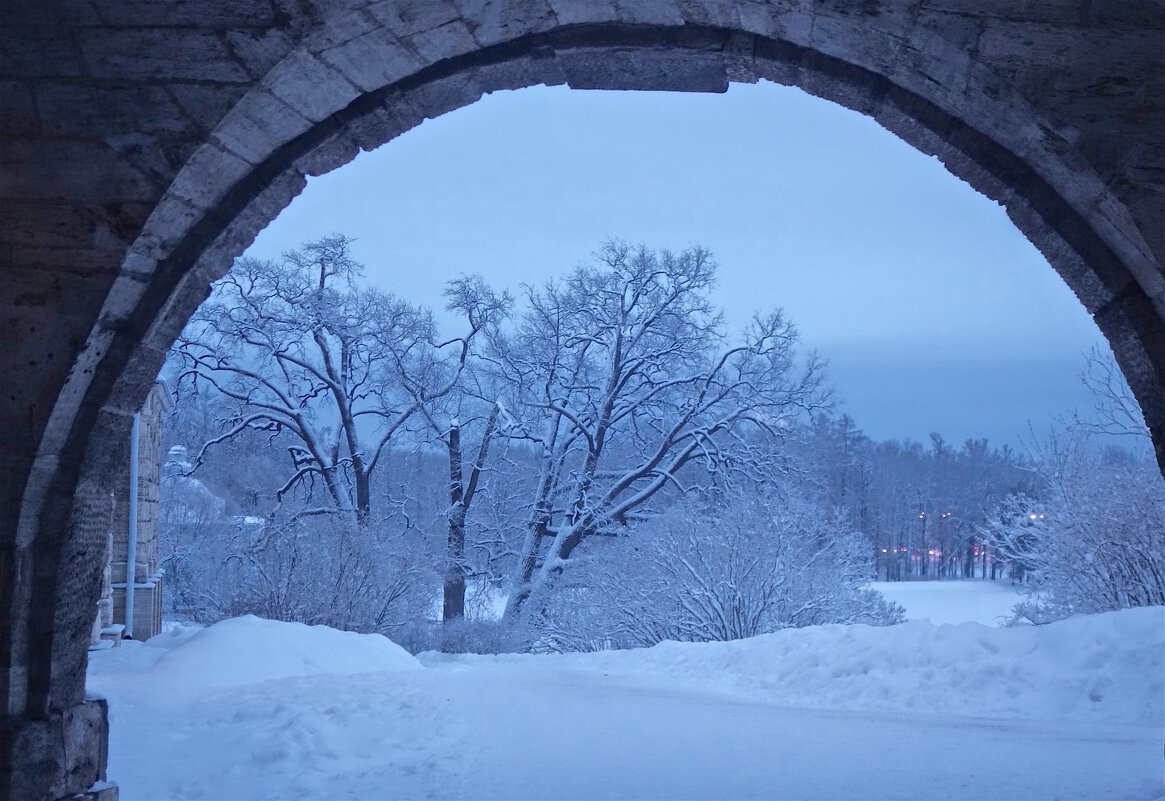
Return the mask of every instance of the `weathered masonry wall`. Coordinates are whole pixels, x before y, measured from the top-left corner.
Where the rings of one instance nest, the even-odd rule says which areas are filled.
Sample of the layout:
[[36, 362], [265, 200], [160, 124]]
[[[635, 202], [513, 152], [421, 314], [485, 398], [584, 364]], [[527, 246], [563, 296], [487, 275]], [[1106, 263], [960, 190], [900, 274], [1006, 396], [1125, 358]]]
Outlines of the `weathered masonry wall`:
[[132, 415], [146, 399], [168, 347], [215, 277], [304, 186], [305, 176], [327, 172], [423, 121], [473, 102], [485, 92], [543, 83], [595, 88], [723, 91], [729, 81], [771, 80], [797, 86], [874, 118], [999, 203], [1095, 315], [1141, 403], [1163, 460], [1165, 446], [1165, 3], [1151, 0], [618, 0], [9, 0], [0, 35], [0, 433], [0, 798], [60, 798], [90, 787], [94, 772], [64, 766], [105, 762], [98, 747], [105, 712], [84, 701], [83, 668], [104, 543], [89, 530], [93, 504], [107, 503], [123, 468]]

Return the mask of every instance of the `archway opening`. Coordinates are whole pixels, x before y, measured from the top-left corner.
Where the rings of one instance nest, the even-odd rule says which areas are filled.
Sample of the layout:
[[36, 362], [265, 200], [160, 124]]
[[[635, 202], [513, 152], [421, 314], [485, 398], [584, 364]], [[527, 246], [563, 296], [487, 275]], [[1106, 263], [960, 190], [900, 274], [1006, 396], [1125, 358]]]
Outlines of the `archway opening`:
[[[458, 220], [453, 212], [446, 212], [450, 218], [440, 217], [438, 219], [436, 209], [445, 206], [458, 191], [464, 191], [470, 195], [479, 193], [468, 189], [463, 182], [458, 181], [456, 186], [450, 186], [447, 194], [443, 197], [439, 197], [433, 207], [418, 213], [418, 217], [405, 220], [402, 223], [402, 227], [407, 231], [415, 231], [424, 224], [425, 220], [440, 219], [442, 225], [438, 226], [438, 232], [434, 238], [428, 243], [431, 248], [432, 243], [440, 239], [449, 239], [450, 225], [454, 229], [458, 229], [459, 223], [464, 225], [465, 219]], [[928, 508], [932, 513], [933, 517], [938, 519], [931, 519], [929, 523], [925, 518], [917, 518], [910, 521], [918, 527], [918, 532], [919, 536], [925, 538], [928, 533], [931, 538], [931, 545], [934, 545], [935, 541], [942, 536], [942, 529], [946, 526], [954, 526], [959, 520], [949, 520], [944, 516], [945, 512], [938, 509], [932, 509]], [[295, 232], [295, 236], [306, 236], [306, 238], [311, 239], [311, 234], [304, 229], [310, 225], [304, 220], [312, 220], [319, 212], [307, 212], [302, 218], [290, 217], [287, 225], [291, 232]], [[817, 281], [831, 285], [836, 281], [836, 270], [839, 266], [835, 264], [831, 265], [823, 265], [814, 270], [814, 277]], [[466, 257], [455, 257], [450, 255], [438, 254], [429, 255], [433, 260], [431, 264], [464, 264], [468, 261]], [[532, 250], [536, 249], [541, 250], [540, 257], [536, 263], [539, 267], [549, 261], [555, 260], [555, 256], [550, 253], [550, 248], [545, 246], [541, 248], [531, 248], [528, 243], [523, 249], [528, 250]], [[270, 248], [268, 255], [275, 258], [281, 250], [291, 247], [295, 247], [297, 243], [294, 238], [286, 242], [281, 242]], [[459, 160], [457, 153], [450, 153], [449, 143], [445, 142], [439, 150], [443, 157], [455, 163]], [[846, 320], [852, 320], [861, 311], [855, 307], [849, 307], [840, 311], [839, 317]], [[869, 301], [871, 295], [874, 291], [884, 289], [877, 285], [877, 288], [866, 288], [868, 290], [856, 293], [857, 299]], [[360, 211], [353, 208], [345, 208], [345, 210], [338, 212], [347, 220], [351, 220], [355, 217], [359, 217]], [[379, 220], [382, 214], [386, 214], [403, 213], [403, 210], [386, 210], [382, 207], [376, 209], [373, 215], [374, 220]], [[368, 249], [369, 253], [373, 253], [377, 250], [375, 240], [369, 242], [369, 236], [365, 235], [358, 244], [362, 243]], [[986, 202], [970, 193], [965, 191], [965, 187], [958, 187], [958, 191], [962, 192], [963, 196], [968, 197], [972, 197], [976, 202], [986, 206], [990, 206]], [[502, 263], [509, 263], [514, 260], [514, 254], [506, 254], [496, 255], [491, 255]], [[519, 143], [516, 149], [525, 156], [531, 157], [529, 143]], [[556, 261], [562, 267], [569, 267], [569, 263], [574, 258], [579, 257], [579, 254], [571, 254], [571, 255]], [[908, 571], [908, 576], [911, 570], [918, 570], [918, 572], [923, 572], [923, 561], [915, 561], [912, 566]], [[726, 277], [732, 277], [734, 271], [731, 265], [725, 259], [725, 273]], [[1051, 271], [1047, 271], [1044, 264], [1033, 263], [1031, 267], [1045, 270], [1043, 275], [1048, 276], [1052, 276]], [[314, 233], [323, 234], [330, 230], [333, 226], [323, 221], [323, 227]], [[352, 176], [359, 172], [360, 162], [355, 162], [349, 169]], [[470, 251], [481, 247], [481, 243], [472, 241], [466, 243]], [[933, 198], [924, 198], [919, 200], [924, 206], [933, 206]], [[912, 307], [912, 303], [906, 301], [899, 312], [904, 311], [909, 312]], [[720, 207], [723, 205], [722, 201], [713, 201], [707, 208], [716, 207], [723, 211]], [[415, 150], [409, 152], [407, 155], [410, 160], [417, 161], [417, 155]], [[693, 226], [689, 220], [685, 227], [685, 233], [695, 236], [690, 233]], [[502, 208], [502, 214], [511, 213], [518, 211], [511, 207], [506, 208]], [[440, 272], [443, 269], [439, 267], [430, 267], [423, 270], [423, 272], [434, 271]], [[979, 239], [979, 236], [962, 231], [961, 233], [971, 239]], [[911, 546], [925, 544], [925, 539], [911, 541]], [[933, 255], [929, 258], [925, 257], [918, 257], [918, 261], [925, 263], [933, 259]], [[494, 231], [495, 225], [487, 223], [481, 227], [489, 229], [490, 232]], [[943, 353], [949, 343], [942, 342], [937, 343]], [[627, 165], [623, 165], [619, 171], [620, 175], [626, 175], [627, 169]], [[474, 216], [483, 213], [479, 210], [475, 210], [465, 212]], [[630, 204], [634, 206], [636, 200], [642, 201], [642, 199], [632, 197], [628, 199]], [[1005, 227], [1009, 227], [1008, 222], [1002, 219], [998, 219], [997, 221]], [[920, 438], [925, 437], [926, 431], [918, 431], [916, 437]], [[417, 140], [423, 134], [425, 129], [423, 128], [418, 130]], [[1016, 305], [1016, 310], [1024, 310], [1024, 303]], [[861, 414], [855, 409], [855, 413], [861, 425]], [[373, 258], [363, 257], [362, 261], [369, 262], [373, 262]], [[576, 218], [577, 212], [566, 215], [571, 219]], [[1072, 367], [1069, 371], [1073, 376], [1076, 372], [1076, 367]], [[726, 214], [731, 218], [735, 217], [730, 209]], [[965, 214], [961, 214], [961, 217], [967, 217], [974, 212], [969, 212]], [[874, 304], [882, 311], [884, 304]], [[706, 176], [698, 176], [697, 180], [706, 180]], [[400, 285], [394, 287], [399, 292], [403, 292]], [[347, 189], [341, 189], [337, 191], [342, 194], [348, 191]], [[416, 203], [416, 199], [408, 198], [409, 203]], [[932, 567], [935, 566], [935, 562], [928, 560], [927, 561]], [[662, 235], [657, 239], [668, 239], [668, 236]], [[486, 175], [486, 183], [490, 184], [490, 177]], [[896, 294], [892, 290], [888, 292], [891, 297]], [[493, 151], [492, 156], [502, 157], [494, 151]], [[600, 196], [591, 201], [602, 201]], [[533, 277], [538, 278], [543, 277], [540, 273]], [[502, 187], [496, 187], [497, 191], [502, 192]], [[785, 269], [789, 269], [793, 265], [785, 265]], [[642, 98], [633, 98], [633, 100], [646, 100]], [[361, 175], [367, 176], [367, 172], [362, 172]], [[820, 286], [817, 286], [818, 292], [820, 296]], [[859, 248], [867, 247], [862, 243]], [[953, 184], [947, 178], [947, 184]], [[945, 312], [949, 318], [951, 312]], [[396, 261], [403, 261], [399, 256]], [[514, 116], [511, 112], [506, 116]], [[467, 160], [471, 164], [475, 160]], [[722, 100], [717, 97], [712, 100]], [[508, 204], [500, 204], [498, 205], [508, 206]], [[834, 204], [834, 211], [836, 211], [836, 204]], [[564, 260], [568, 264], [561, 264]], [[758, 299], [754, 297], [749, 300], [755, 300]], [[884, 278], [883, 281], [888, 281], [888, 278]], [[902, 398], [901, 394], [895, 397]], [[296, 205], [292, 205], [293, 211]], [[738, 276], [740, 270], [736, 270]], [[909, 511], [915, 512], [915, 508]], [[417, 475], [421, 474], [418, 469]], [[805, 226], [798, 226], [799, 229]], [[758, 172], [761, 168], [756, 168]], [[414, 178], [415, 183], [418, 178]], [[784, 283], [788, 286], [788, 281]], [[1011, 293], [1016, 293], [1013, 289]], [[968, 225], [965, 219], [965, 225]], [[842, 263], [839, 257], [839, 263]], [[1066, 296], [1066, 299], [1072, 299]], [[1009, 334], [1010, 337], [1015, 334]], [[938, 558], [941, 559], [941, 553]], [[403, 140], [400, 144], [404, 144]], [[706, 207], [704, 211], [708, 211]], [[277, 221], [275, 225], [279, 225]], [[917, 334], [914, 338], [918, 338]], [[858, 204], [861, 206], [865, 204]]]
[[1009, 215], [1042, 251], [1101, 323], [1159, 441], [1162, 418], [1159, 268], [1150, 231], [1137, 228], [1147, 206], [1128, 207], [1113, 190], [1111, 163], [1100, 174], [1074, 143], [1076, 132], [1044, 124], [1055, 116], [1010, 69], [1007, 51], [967, 51], [963, 28], [948, 29], [936, 19], [895, 11], [856, 20], [820, 7], [789, 13], [729, 14], [694, 6], [658, 17], [645, 10], [593, 9], [578, 17], [552, 13], [521, 19], [474, 20], [473, 33], [459, 17], [441, 20], [398, 14], [339, 13], [304, 37], [218, 124], [206, 144], [195, 151], [159, 202], [127, 258], [78, 362], [57, 392], [25, 471], [14, 536], [16, 561], [43, 581], [11, 584], [5, 600], [12, 620], [7, 708], [16, 717], [79, 706], [83, 691], [76, 680], [83, 604], [65, 600], [71, 588], [88, 597], [92, 575], [73, 581], [70, 562], [85, 562], [88, 534], [70, 525], [68, 510], [101, 500], [130, 411], [139, 405], [168, 347], [205, 292], [205, 288], [303, 186], [303, 174], [325, 172], [428, 118], [473, 102], [482, 92], [544, 83], [586, 88], [722, 90], [728, 81], [770, 79], [799, 86], [873, 116], [915, 147], [938, 154], [949, 168], [990, 197], [1006, 202]]

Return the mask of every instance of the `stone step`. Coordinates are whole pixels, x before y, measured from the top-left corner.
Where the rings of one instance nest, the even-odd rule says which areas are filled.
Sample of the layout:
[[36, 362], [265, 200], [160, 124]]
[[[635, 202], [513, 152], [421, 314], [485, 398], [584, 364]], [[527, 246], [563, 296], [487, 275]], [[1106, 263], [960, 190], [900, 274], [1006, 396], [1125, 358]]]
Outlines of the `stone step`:
[[110, 642], [113, 644], [108, 647], [117, 647], [125, 635], [125, 624], [115, 624], [101, 629], [100, 637], [102, 642]]

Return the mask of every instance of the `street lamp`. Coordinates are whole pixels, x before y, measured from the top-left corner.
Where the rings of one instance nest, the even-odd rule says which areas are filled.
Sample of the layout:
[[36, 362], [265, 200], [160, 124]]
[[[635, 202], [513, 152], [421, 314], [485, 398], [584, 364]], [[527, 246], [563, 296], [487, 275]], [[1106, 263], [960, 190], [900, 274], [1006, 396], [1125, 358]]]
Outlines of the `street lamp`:
[[[946, 549], [947, 541], [947, 536], [945, 528], [945, 521], [952, 516], [952, 512], [948, 511], [940, 514], [940, 554], [938, 562], [940, 575], [944, 575], [947, 564], [942, 561], [941, 552]], [[949, 556], [948, 561], [949, 564]]]
[[921, 526], [921, 548], [919, 551], [921, 565], [920, 566], [921, 576], [925, 578], [927, 575], [927, 552], [926, 529], [926, 515], [925, 511], [921, 511], [919, 515]]

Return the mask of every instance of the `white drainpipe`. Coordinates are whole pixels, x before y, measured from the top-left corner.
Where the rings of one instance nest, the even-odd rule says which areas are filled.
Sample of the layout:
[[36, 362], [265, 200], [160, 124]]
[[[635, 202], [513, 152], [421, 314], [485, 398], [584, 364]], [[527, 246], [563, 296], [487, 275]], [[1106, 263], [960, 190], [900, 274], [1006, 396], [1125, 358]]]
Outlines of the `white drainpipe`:
[[138, 481], [139, 467], [138, 463], [139, 445], [140, 413], [135, 413], [133, 419], [130, 449], [130, 465], [128, 515], [129, 519], [125, 608], [125, 636], [132, 639], [133, 631], [134, 601], [136, 578], [136, 556], [138, 520]]

